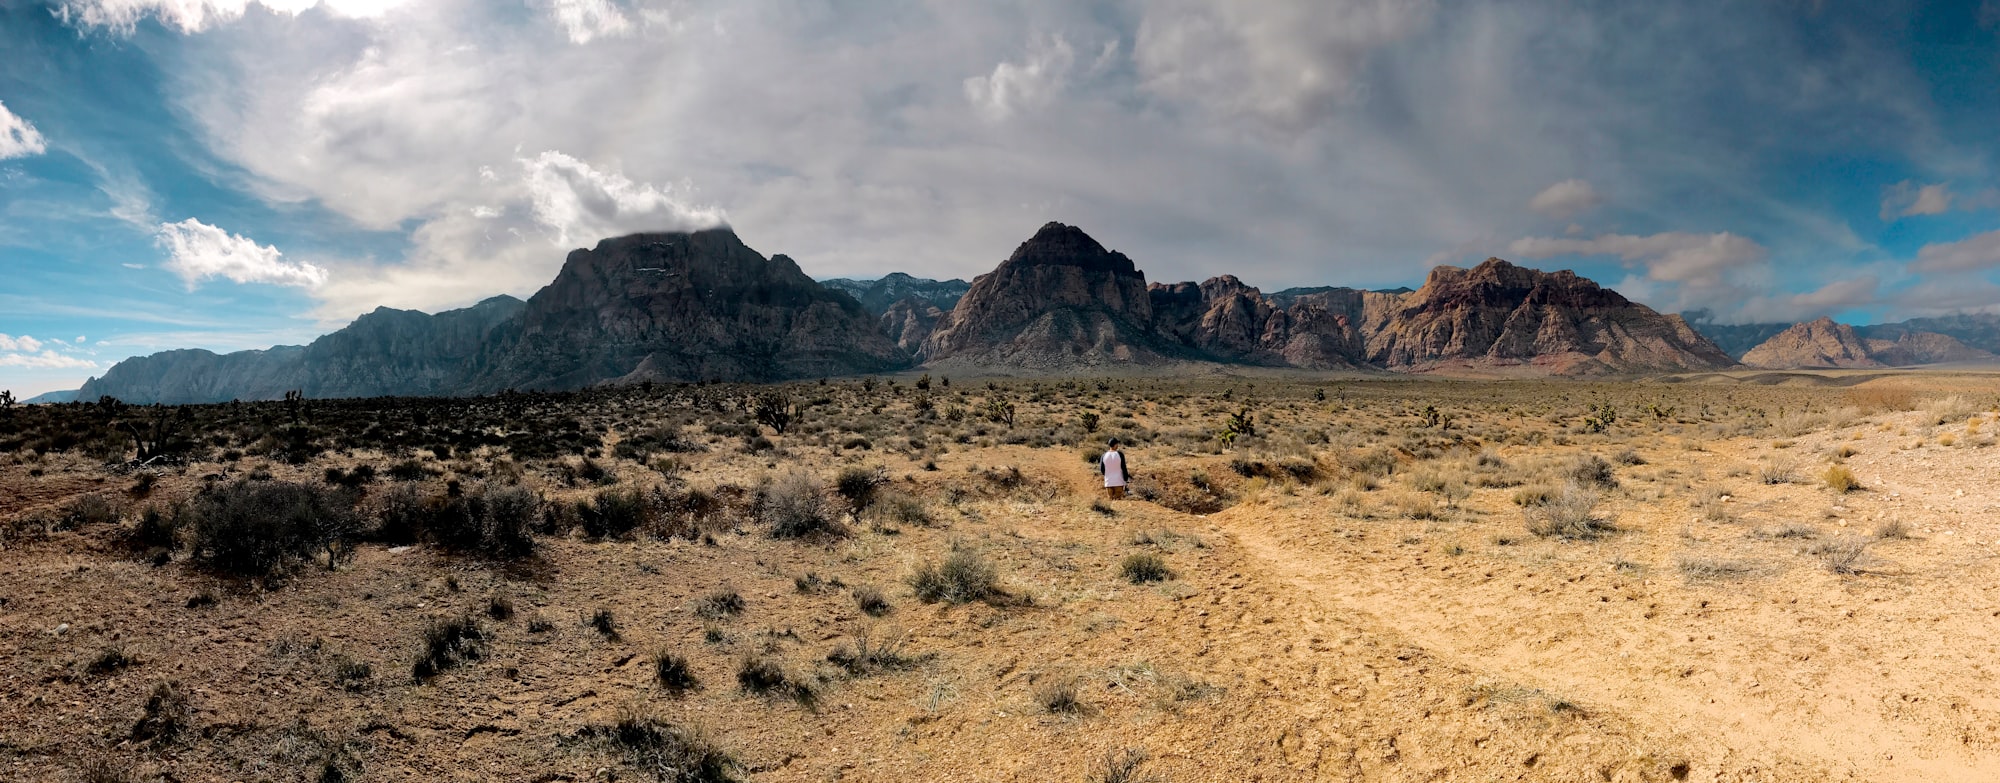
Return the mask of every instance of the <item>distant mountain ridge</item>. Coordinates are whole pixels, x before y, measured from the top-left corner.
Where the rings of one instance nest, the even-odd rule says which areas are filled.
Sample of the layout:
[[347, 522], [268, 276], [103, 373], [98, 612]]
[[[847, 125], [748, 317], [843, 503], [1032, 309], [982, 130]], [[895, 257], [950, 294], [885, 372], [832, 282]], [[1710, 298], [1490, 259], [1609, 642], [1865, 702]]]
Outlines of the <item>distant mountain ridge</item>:
[[820, 281], [826, 287], [844, 292], [855, 298], [869, 312], [877, 316], [885, 315], [895, 304], [906, 299], [915, 299], [945, 311], [951, 310], [971, 286], [965, 280], [953, 279], [941, 281], [915, 277], [898, 271], [876, 280], [858, 280], [837, 278]]
[[185, 349], [124, 360], [76, 391], [78, 400], [110, 396], [134, 403], [193, 403], [276, 398], [293, 389], [312, 397], [456, 395], [656, 381], [767, 381], [896, 371], [915, 367], [1074, 372], [1187, 363], [1416, 372], [1471, 370], [1585, 375], [1731, 367], [1731, 358], [1677, 316], [1662, 315], [1568, 271], [1543, 272], [1492, 259], [1470, 269], [1437, 266], [1420, 289], [1369, 290], [1335, 287], [1291, 288], [1268, 295], [1226, 273], [1201, 282], [1149, 283], [1132, 258], [1104, 247], [1077, 227], [1052, 222], [1041, 228], [995, 269], [969, 283], [892, 274], [875, 281], [813, 281], [786, 255], [762, 256], [727, 229], [618, 236], [570, 253], [556, 279], [525, 301], [504, 296], [439, 314], [381, 308], [309, 344], [223, 354]]
[[1369, 368], [1408, 371], [1513, 369], [1550, 374], [1600, 374], [1729, 367], [1735, 362], [1678, 317], [1662, 315], [1567, 271], [1546, 273], [1492, 258], [1470, 270], [1444, 266], [1433, 269], [1423, 289], [1370, 291], [1334, 287], [1291, 289], [1271, 297], [1227, 274], [1200, 283], [1150, 284], [1127, 256], [1104, 248], [1075, 227], [1050, 222], [991, 273], [978, 277], [957, 308], [943, 317], [919, 354], [924, 361], [939, 364], [1047, 369], [1197, 361], [1320, 369]]
[[1979, 362], [2000, 359], [2000, 315], [1975, 314], [1913, 319], [1896, 323], [1868, 325], [1839, 324], [1828, 317], [1797, 323], [1759, 323], [1731, 325], [1713, 323], [1707, 310], [1686, 312], [1690, 324], [1747, 365], [1770, 369], [1905, 367], [1957, 362]]

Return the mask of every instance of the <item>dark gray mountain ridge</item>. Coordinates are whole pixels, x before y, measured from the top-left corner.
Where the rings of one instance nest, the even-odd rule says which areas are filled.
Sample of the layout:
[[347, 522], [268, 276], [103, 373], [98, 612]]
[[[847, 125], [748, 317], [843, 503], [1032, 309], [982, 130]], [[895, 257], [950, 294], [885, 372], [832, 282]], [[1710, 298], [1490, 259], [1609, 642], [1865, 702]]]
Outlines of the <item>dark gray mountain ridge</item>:
[[1544, 273], [1493, 259], [1472, 270], [1437, 267], [1423, 289], [1294, 288], [1267, 295], [1227, 274], [1200, 283], [1150, 284], [1130, 258], [1102, 246], [1075, 227], [1050, 222], [996, 269], [969, 284], [890, 274], [879, 281], [813, 281], [786, 255], [763, 257], [726, 229], [616, 237], [570, 253], [556, 279], [525, 301], [505, 296], [435, 315], [383, 307], [310, 344], [224, 354], [187, 349], [128, 359], [82, 386], [78, 399], [112, 396], [134, 403], [193, 403], [278, 398], [294, 388], [311, 397], [424, 396], [580, 388], [609, 383], [710, 380], [758, 382], [896, 371], [917, 365], [1067, 371], [1192, 362], [1328, 369], [1427, 371], [1460, 367], [1512, 367], [1555, 375], [1727, 367], [1730, 359], [1675, 316], [1663, 316], [1568, 272]]
[[861, 280], [838, 278], [819, 281], [826, 287], [845, 292], [856, 299], [868, 312], [879, 317], [884, 315], [899, 302], [912, 297], [946, 312], [953, 309], [971, 285], [965, 281], [958, 279], [940, 281], [916, 277], [898, 272], [889, 274], [877, 280]]

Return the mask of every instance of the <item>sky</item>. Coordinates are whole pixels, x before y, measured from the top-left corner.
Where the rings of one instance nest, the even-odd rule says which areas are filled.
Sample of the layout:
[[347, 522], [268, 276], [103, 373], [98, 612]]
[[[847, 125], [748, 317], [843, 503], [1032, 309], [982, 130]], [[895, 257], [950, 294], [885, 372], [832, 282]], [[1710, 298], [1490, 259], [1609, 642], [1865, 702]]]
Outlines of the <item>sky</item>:
[[1226, 272], [1269, 291], [1297, 285], [1417, 286], [1435, 264], [1470, 265], [1492, 255], [1542, 269], [1570, 268], [1665, 312], [1707, 308], [1719, 322], [1788, 321], [1827, 315], [1859, 324], [2000, 307], [2000, 0], [1947, 3], [1763, 0], [1673, 3], [1409, 0], [436, 0], [0, 0], [0, 385], [21, 397], [76, 386], [124, 357], [193, 346], [221, 351], [303, 343], [381, 305], [436, 312], [504, 293], [526, 297], [553, 278], [568, 250], [628, 232], [728, 225], [760, 253], [788, 253], [813, 277], [972, 277], [991, 269], [1045, 221], [1063, 220], [1132, 257], [1153, 281], [1198, 280]]

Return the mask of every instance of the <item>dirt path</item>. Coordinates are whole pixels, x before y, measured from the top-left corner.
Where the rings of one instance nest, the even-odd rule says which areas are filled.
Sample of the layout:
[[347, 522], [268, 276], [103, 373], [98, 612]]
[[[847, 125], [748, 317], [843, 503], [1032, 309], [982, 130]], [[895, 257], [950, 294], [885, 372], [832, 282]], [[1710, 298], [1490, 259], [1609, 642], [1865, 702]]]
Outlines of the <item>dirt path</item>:
[[[2000, 771], [2000, 708], [1989, 669], [1993, 595], [1985, 551], [1961, 547], [1992, 538], [1989, 525], [1967, 524], [1942, 508], [1988, 509], [1993, 499], [1927, 478], [1975, 457], [1964, 451], [1941, 455], [1897, 450], [1886, 442], [1861, 445], [1873, 458], [1856, 464], [1877, 490], [1845, 499], [1800, 501], [1796, 487], [1758, 507], [1776, 516], [1847, 526], [1835, 513], [1861, 521], [1919, 508], [1933, 512], [1937, 535], [1879, 544], [1875, 571], [1845, 578], [1827, 574], [1805, 555], [1805, 544], [1759, 540], [1737, 527], [1690, 525], [1680, 505], [1623, 509], [1633, 530], [1605, 543], [1520, 542], [1496, 546], [1493, 537], [1521, 529], [1515, 515], [1472, 512], [1450, 524], [1343, 520], [1325, 499], [1304, 497], [1230, 509], [1212, 517], [1270, 576], [1311, 599], [1298, 604], [1324, 616], [1348, 616], [1405, 640], [1451, 666], [1544, 690], [1629, 721], [1648, 735], [1709, 749], [1697, 770], [1784, 759], [1825, 766], [1850, 780], [1992, 780]], [[1674, 571], [1675, 560], [1691, 552], [1758, 558], [1759, 576], [1733, 583], [1692, 585]], [[1822, 518], [1807, 508], [1827, 503], [1835, 507]]]

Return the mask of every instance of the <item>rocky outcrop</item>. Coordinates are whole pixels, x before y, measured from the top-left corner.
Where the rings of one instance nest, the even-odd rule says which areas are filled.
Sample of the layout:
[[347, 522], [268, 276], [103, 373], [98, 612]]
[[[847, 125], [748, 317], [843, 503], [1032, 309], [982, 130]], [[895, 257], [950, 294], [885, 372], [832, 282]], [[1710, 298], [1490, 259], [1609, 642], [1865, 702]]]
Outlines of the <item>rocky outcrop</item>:
[[1154, 331], [1152, 306], [1144, 276], [1125, 255], [1108, 250], [1077, 228], [1052, 221], [1044, 226], [992, 272], [978, 277], [954, 309], [945, 315], [924, 344], [922, 356], [932, 363], [1058, 370], [1118, 364], [1153, 364], [1178, 358]]
[[1433, 269], [1423, 287], [1402, 297], [1385, 322], [1368, 336], [1366, 353], [1369, 363], [1395, 370], [1422, 371], [1458, 368], [1498, 370], [1516, 368], [1567, 375], [1708, 369], [1730, 367], [1736, 362], [1677, 316], [1663, 315], [1566, 270], [1550, 273], [1519, 267], [1494, 257], [1471, 269], [1442, 266]]
[[886, 314], [896, 303], [912, 298], [946, 311], [952, 310], [971, 285], [965, 281], [957, 279], [940, 281], [921, 278], [898, 272], [889, 274], [877, 280], [856, 280], [840, 278], [821, 281], [826, 287], [847, 293], [855, 298], [870, 313], [879, 316]]
[[1315, 289], [1311, 295], [1289, 297], [1289, 305], [1279, 304], [1231, 275], [1223, 275], [1201, 283], [1154, 284], [1150, 289], [1155, 315], [1155, 328], [1166, 337], [1206, 359], [1213, 361], [1322, 369], [1355, 367], [1360, 362], [1361, 334], [1359, 321], [1348, 314], [1349, 304], [1358, 312], [1360, 297], [1343, 297], [1350, 289]]
[[1753, 367], [1786, 369], [1795, 368], [1834, 368], [1879, 367], [1886, 365], [1872, 356], [1867, 342], [1849, 325], [1837, 323], [1827, 316], [1816, 320], [1797, 324], [1779, 333], [1747, 352], [1742, 363]]
[[1794, 325], [1747, 352], [1743, 358], [1745, 365], [1772, 369], [1843, 368], [1872, 368], [1989, 360], [1996, 358], [1993, 353], [1968, 346], [1954, 338], [1943, 334], [1912, 330], [1900, 325], [1883, 325], [1857, 328], [1823, 317], [1816, 320]]
[[622, 379], [764, 381], [894, 370], [909, 365], [909, 356], [878, 331], [876, 322], [851, 296], [828, 289], [809, 278], [786, 255], [764, 257], [742, 243], [731, 229], [721, 228], [702, 231], [635, 235], [604, 240], [593, 249], [572, 251], [555, 280], [529, 299], [520, 316], [500, 326], [486, 343], [468, 391], [491, 392], [506, 389], [571, 389]]
[[898, 301], [889, 307], [879, 319], [882, 331], [900, 348], [913, 354], [921, 350], [924, 344], [946, 312], [928, 300], [912, 296]]

